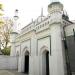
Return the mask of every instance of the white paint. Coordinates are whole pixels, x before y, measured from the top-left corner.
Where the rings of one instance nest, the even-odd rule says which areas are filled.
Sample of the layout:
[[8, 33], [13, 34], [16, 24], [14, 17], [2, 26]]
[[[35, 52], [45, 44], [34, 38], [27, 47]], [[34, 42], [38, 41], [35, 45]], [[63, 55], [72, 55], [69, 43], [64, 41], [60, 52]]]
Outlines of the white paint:
[[[18, 51], [19, 52], [18, 67], [18, 72], [24, 72], [25, 52], [28, 51], [29, 53], [29, 75], [46, 75], [46, 66], [45, 55], [43, 55], [44, 50], [45, 51], [48, 51], [49, 53], [49, 70], [50, 74], [48, 75], [65, 75], [66, 70], [64, 64], [66, 64], [65, 61], [64, 55], [65, 56], [63, 44], [62, 40], [63, 26], [67, 26], [63, 24], [62, 15], [63, 8], [62, 4], [58, 3], [59, 4], [53, 4], [51, 9], [51, 4], [49, 8], [48, 6], [48, 12], [49, 10], [50, 17], [48, 16], [46, 17], [42, 20], [38, 22], [36, 22], [36, 20], [33, 22], [29, 24], [27, 25], [29, 26], [24, 27], [22, 30], [21, 34], [19, 34], [16, 38], [12, 36], [13, 40], [14, 39], [11, 43], [12, 43], [12, 47], [11, 46], [12, 50], [11, 55], [16, 56], [17, 54], [16, 52]], [[69, 28], [64, 29], [66, 30], [66, 32], [70, 31], [67, 29]], [[50, 53], [50, 49], [51, 51], [51, 56]], [[13, 42], [14, 42], [16, 43], [13, 44]]]

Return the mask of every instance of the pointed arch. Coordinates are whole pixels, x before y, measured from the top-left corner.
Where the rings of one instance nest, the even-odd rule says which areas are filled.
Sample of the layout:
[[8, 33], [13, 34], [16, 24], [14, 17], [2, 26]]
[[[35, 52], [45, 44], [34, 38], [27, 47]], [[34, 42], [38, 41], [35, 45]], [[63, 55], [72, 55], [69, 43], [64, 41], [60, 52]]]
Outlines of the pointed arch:
[[29, 51], [27, 49], [25, 52], [25, 55], [29, 55]]
[[29, 74], [29, 59], [30, 55], [29, 57], [30, 54], [28, 48], [26, 48], [24, 52], [24, 72], [25, 74]]
[[44, 52], [48, 51], [49, 48], [48, 47], [44, 45], [45, 46], [42, 46], [40, 50], [40, 54], [44, 53]]
[[41, 53], [40, 51], [41, 55], [41, 69], [42, 75], [49, 75], [49, 48], [48, 47], [44, 45], [44, 46], [41, 47]]
[[27, 54], [28, 52], [30, 56], [30, 52], [28, 47], [26, 46], [25, 46], [22, 52], [22, 54]]

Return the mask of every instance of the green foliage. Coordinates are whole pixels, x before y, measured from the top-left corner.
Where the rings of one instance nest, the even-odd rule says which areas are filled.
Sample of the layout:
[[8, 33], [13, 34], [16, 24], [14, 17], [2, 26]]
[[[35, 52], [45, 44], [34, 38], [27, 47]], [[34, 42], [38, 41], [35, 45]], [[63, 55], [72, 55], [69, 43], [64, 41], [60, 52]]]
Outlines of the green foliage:
[[1, 50], [4, 55], [10, 55], [10, 53], [11, 47], [7, 47], [9, 48], [5, 48]]

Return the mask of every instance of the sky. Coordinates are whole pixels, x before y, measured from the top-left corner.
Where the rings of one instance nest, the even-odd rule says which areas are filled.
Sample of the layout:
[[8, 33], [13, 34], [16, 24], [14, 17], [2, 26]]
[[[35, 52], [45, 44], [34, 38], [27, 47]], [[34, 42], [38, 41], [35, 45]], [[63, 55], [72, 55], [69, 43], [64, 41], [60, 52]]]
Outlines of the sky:
[[[4, 4], [3, 5], [4, 12], [5, 16], [12, 17], [14, 16], [14, 12], [16, 8], [17, 9], [19, 10], [19, 14], [17, 15], [19, 15], [19, 19], [21, 24], [20, 28], [24, 27], [25, 26], [29, 23], [30, 23], [32, 19], [32, 17], [34, 21], [39, 15], [40, 17], [41, 12], [41, 8], [43, 8], [44, 15], [47, 16], [48, 14], [47, 10], [48, 4], [50, 4], [51, 1], [56, 1], [54, 0], [0, 0], [0, 3]], [[63, 2], [64, 8], [64, 10], [66, 10], [70, 18], [70, 20], [75, 20], [75, 0], [59, 0], [62, 4]]]

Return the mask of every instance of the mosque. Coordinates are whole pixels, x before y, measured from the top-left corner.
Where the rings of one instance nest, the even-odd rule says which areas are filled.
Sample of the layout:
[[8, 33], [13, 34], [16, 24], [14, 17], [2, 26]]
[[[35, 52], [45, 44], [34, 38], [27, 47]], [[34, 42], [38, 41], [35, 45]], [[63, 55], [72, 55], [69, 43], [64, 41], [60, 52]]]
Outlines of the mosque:
[[57, 1], [52, 1], [48, 6], [48, 11], [49, 15], [48, 16], [44, 16], [42, 11], [41, 15], [35, 20], [30, 23], [23, 28], [22, 28], [20, 33], [17, 33], [15, 27], [16, 29], [16, 24], [18, 17], [16, 14], [15, 18], [15, 22], [12, 28], [13, 30], [11, 34], [11, 55], [9, 56], [17, 57], [17, 66], [18, 72], [23, 72], [28, 75], [75, 75], [75, 23], [69, 20], [69, 18], [67, 14], [64, 10], [63, 5], [62, 3]]

